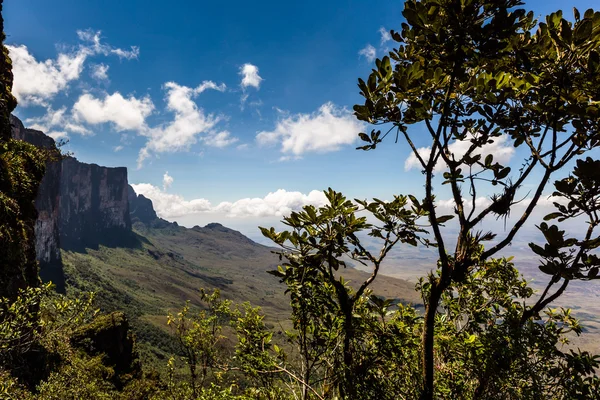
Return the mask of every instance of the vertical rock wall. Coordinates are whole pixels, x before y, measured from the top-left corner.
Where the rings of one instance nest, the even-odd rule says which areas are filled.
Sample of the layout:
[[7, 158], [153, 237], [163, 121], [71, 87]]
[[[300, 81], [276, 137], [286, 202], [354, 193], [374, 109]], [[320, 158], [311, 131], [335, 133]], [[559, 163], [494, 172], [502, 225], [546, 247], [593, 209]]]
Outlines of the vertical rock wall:
[[55, 153], [54, 161], [47, 162], [45, 174], [41, 182], [35, 202], [35, 206], [38, 212], [38, 216], [35, 225], [36, 257], [39, 263], [41, 280], [45, 282], [52, 281], [59, 291], [64, 291], [64, 278], [62, 262], [60, 253], [59, 234], [59, 212], [60, 192], [61, 164], [54, 140], [40, 131], [25, 128], [18, 118], [11, 116], [12, 134], [15, 139], [22, 140]]
[[127, 168], [110, 168], [81, 162], [71, 157], [61, 159], [53, 139], [39, 131], [25, 128], [18, 118], [11, 116], [12, 130], [13, 137], [57, 153], [54, 161], [49, 162], [35, 202], [38, 213], [35, 229], [37, 258], [40, 264], [40, 276], [43, 281], [53, 281], [59, 291], [64, 291], [64, 275], [60, 253], [60, 249], [75, 251], [83, 251], [87, 248], [96, 248], [100, 245], [113, 246], [130, 246], [136, 244], [136, 238], [131, 229], [131, 221], [129, 213]]
[[62, 171], [60, 185], [60, 223], [59, 227], [61, 248], [68, 250], [81, 251], [86, 248], [96, 248], [100, 244], [112, 246], [124, 245], [131, 238], [131, 222], [129, 214], [127, 169], [123, 167], [119, 168], [112, 168], [102, 167], [95, 164], [84, 164], [71, 157], [62, 160]]

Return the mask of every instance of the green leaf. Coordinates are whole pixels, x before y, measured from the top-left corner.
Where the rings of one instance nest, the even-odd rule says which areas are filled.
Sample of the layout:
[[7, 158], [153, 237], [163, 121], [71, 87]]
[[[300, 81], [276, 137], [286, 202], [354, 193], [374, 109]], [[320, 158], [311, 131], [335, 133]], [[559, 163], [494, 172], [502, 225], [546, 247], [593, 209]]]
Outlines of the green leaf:
[[494, 155], [490, 154], [486, 156], [484, 163], [485, 166], [487, 167], [491, 166], [491, 165], [493, 161], [493, 156]]
[[370, 137], [366, 134], [361, 132], [361, 133], [358, 134], [361, 140], [365, 141], [366, 142], [370, 143], [372, 142]]
[[574, 44], [579, 45], [588, 40], [592, 34], [593, 24], [590, 19], [585, 19], [577, 24], [574, 33]]
[[436, 223], [441, 224], [450, 220], [454, 218], [456, 216], [452, 215], [444, 215], [446, 216], [441, 216], [436, 218]]
[[557, 218], [561, 217], [563, 214], [559, 212], [552, 212], [554, 213], [547, 214], [544, 218], [545, 221], [548, 221]]
[[503, 179], [507, 177], [511, 170], [511, 168], [510, 167], [506, 167], [501, 170], [496, 174], [496, 178], [500, 180], [501, 179]]
[[538, 267], [540, 270], [542, 272], [549, 275], [555, 275], [557, 271], [557, 269], [555, 265], [553, 264], [543, 264]]
[[548, 252], [546, 252], [546, 250], [540, 246], [534, 243], [529, 243], [530, 248], [538, 255], [544, 257], [548, 256]]

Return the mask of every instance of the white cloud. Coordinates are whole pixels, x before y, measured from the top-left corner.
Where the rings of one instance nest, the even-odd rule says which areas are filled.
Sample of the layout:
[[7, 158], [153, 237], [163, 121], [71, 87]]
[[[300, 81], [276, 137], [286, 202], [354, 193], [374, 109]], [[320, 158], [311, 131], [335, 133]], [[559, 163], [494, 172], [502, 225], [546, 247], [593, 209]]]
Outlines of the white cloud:
[[137, 194], [141, 194], [152, 200], [154, 208], [159, 216], [167, 219], [192, 214], [210, 211], [211, 207], [209, 201], [205, 199], [198, 199], [187, 201], [181, 196], [167, 193], [162, 190], [158, 187], [145, 183], [139, 184], [131, 184]]
[[100, 31], [77, 31], [78, 38], [85, 43], [74, 48], [59, 53], [56, 59], [50, 59], [43, 61], [38, 61], [29, 51], [25, 45], [7, 45], [13, 65], [14, 82], [13, 93], [22, 106], [34, 104], [47, 106], [49, 101], [60, 92], [67, 89], [70, 83], [79, 79], [85, 63], [90, 56], [97, 55], [103, 55], [107, 56], [113, 54], [126, 59], [136, 58], [140, 50], [134, 46], [129, 50], [118, 49], [100, 41]]
[[51, 131], [46, 134], [51, 137], [56, 141], [60, 140], [61, 139], [68, 139], [69, 136], [68, 136], [67, 132], [63, 131]]
[[221, 131], [219, 132], [213, 132], [209, 133], [204, 137], [202, 139], [205, 144], [212, 147], [223, 148], [235, 143], [240, 139], [231, 136], [230, 132], [226, 131]]
[[268, 132], [264, 131], [257, 134], [256, 139], [259, 144], [264, 145], [281, 144], [281, 152], [293, 157], [298, 157], [307, 152], [329, 152], [339, 150], [342, 146], [354, 143], [358, 135], [365, 127], [364, 123], [357, 120], [348, 109], [336, 107], [333, 103], [329, 102], [320, 107], [318, 111], [312, 114], [299, 114], [285, 117], [277, 123], [274, 131]]
[[242, 76], [241, 86], [244, 88], [251, 86], [259, 90], [263, 78], [259, 76], [259, 70], [257, 66], [247, 63], [240, 68], [239, 74]]
[[358, 52], [359, 55], [364, 57], [370, 62], [374, 61], [376, 58], [376, 49], [370, 44], [369, 44]]
[[226, 91], [226, 85], [223, 83], [219, 85], [218, 85], [212, 81], [203, 81], [200, 85], [193, 89], [193, 93], [196, 95], [200, 94], [205, 91], [209, 89], [216, 90], [222, 92]]
[[113, 150], [115, 151], [113, 152], [118, 152], [122, 150], [123, 150], [124, 146], [120, 145], [116, 146], [115, 146]]
[[105, 95], [103, 99], [96, 98], [92, 95], [88, 93], [81, 95], [77, 101], [73, 106], [73, 113], [75, 120], [80, 121], [82, 120], [89, 124], [113, 123], [118, 131], [129, 130], [139, 130], [144, 128], [146, 118], [151, 114], [154, 109], [154, 105], [149, 97], [145, 97], [140, 99], [131, 96], [124, 98], [118, 91], [110, 95]]
[[169, 176], [168, 171], [163, 175], [163, 190], [165, 191], [169, 189], [174, 181], [173, 177]]
[[[93, 133], [73, 119], [67, 112], [67, 108], [64, 106], [55, 111], [52, 107], [47, 107], [46, 112], [43, 116], [40, 117], [30, 118], [25, 121], [28, 128], [39, 130], [53, 137], [56, 136], [63, 138], [68, 137], [68, 132], [84, 135], [88, 135]], [[59, 128], [58, 132], [53, 130], [53, 128]]]
[[97, 64], [92, 66], [91, 76], [96, 79], [100, 81], [106, 81], [108, 80], [108, 76], [107, 72], [109, 68], [109, 66], [105, 64]]
[[239, 218], [250, 217], [266, 217], [273, 216], [280, 217], [286, 215], [295, 210], [299, 210], [304, 206], [310, 204], [319, 207], [327, 203], [326, 198], [323, 192], [314, 190], [307, 194], [295, 191], [287, 191], [282, 189], [269, 193], [264, 198], [245, 198], [232, 202], [222, 202], [215, 206], [211, 205], [210, 201], [201, 198], [188, 201], [181, 196], [167, 193], [159, 188], [150, 184], [131, 184], [137, 194], [142, 194], [153, 201], [154, 208], [159, 216], [166, 219], [201, 213], [219, 213], [229, 217]]
[[[507, 140], [507, 136], [499, 136], [501, 137], [491, 139], [494, 143], [487, 144], [482, 148], [474, 152], [473, 155], [479, 154], [483, 157], [489, 154], [493, 154], [494, 161], [504, 165], [508, 163], [514, 154], [515, 150]], [[449, 152], [454, 155], [457, 160], [461, 158], [471, 146], [471, 140], [464, 140], [460, 141], [455, 141], [449, 145]], [[422, 169], [422, 166], [413, 152], [405, 161], [405, 170], [416, 169]], [[432, 147], [423, 147], [416, 149], [423, 159], [427, 161]], [[439, 172], [445, 170], [447, 167], [443, 160], [437, 163], [434, 171]]]
[[[140, 134], [149, 138], [145, 146], [140, 150], [138, 158], [138, 168], [142, 166], [143, 162], [153, 153], [174, 152], [187, 150], [190, 146], [198, 141], [198, 136], [202, 134], [210, 134], [221, 118], [212, 114], [205, 114], [204, 110], [198, 107], [192, 98], [208, 89], [224, 91], [226, 85], [218, 85], [210, 81], [205, 81], [195, 89], [179, 85], [174, 82], [169, 82], [164, 85], [166, 91], [167, 109], [174, 113], [174, 118], [170, 123], [157, 127], [140, 131]], [[223, 140], [223, 134], [220, 139]]]
[[390, 32], [387, 30], [382, 26], [381, 28], [380, 26], [379, 32], [381, 36], [381, 40], [380, 44], [383, 46], [386, 42], [393, 40], [392, 39]]
[[120, 58], [124, 58], [129, 60], [137, 58], [139, 55], [139, 47], [131, 45], [130, 50], [124, 50], [120, 48], [115, 48], [107, 44], [101, 43], [101, 31], [94, 31], [90, 29], [85, 30], [78, 30], [77, 35], [81, 41], [89, 43], [90, 44], [84, 48], [89, 52], [96, 54], [102, 54], [107, 56], [112, 54], [116, 55]]
[[13, 65], [14, 82], [13, 93], [22, 107], [31, 104], [45, 104], [59, 92], [67, 88], [69, 83], [79, 78], [85, 61], [88, 55], [85, 51], [78, 51], [71, 54], [59, 54], [56, 60], [47, 60], [43, 62], [38, 62], [24, 45], [18, 46], [7, 45]]
[[260, 217], [275, 216], [279, 217], [289, 215], [292, 211], [299, 210], [306, 205], [313, 205], [319, 207], [324, 205], [328, 202], [323, 192], [314, 190], [306, 194], [297, 191], [289, 192], [283, 189], [280, 189], [275, 192], [268, 193], [264, 198], [246, 198], [238, 200], [232, 203], [228, 202], [223, 202], [215, 207], [215, 211], [219, 212], [223, 212], [230, 217]]

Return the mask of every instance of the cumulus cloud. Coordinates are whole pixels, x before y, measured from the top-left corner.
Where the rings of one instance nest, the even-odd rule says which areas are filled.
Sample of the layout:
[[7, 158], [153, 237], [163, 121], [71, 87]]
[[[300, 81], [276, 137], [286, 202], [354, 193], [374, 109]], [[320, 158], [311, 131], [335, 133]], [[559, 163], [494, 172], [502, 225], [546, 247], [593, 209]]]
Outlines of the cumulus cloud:
[[[191, 145], [196, 143], [200, 135], [212, 133], [215, 126], [221, 119], [221, 117], [205, 113], [203, 109], [199, 108], [193, 99], [198, 95], [208, 89], [224, 91], [226, 85], [217, 85], [211, 81], [205, 81], [196, 88], [192, 88], [180, 85], [174, 82], [169, 82], [164, 85], [166, 92], [167, 110], [174, 113], [174, 119], [170, 122], [161, 126], [140, 131], [140, 134], [148, 138], [145, 146], [140, 151], [138, 158], [138, 168], [142, 166], [143, 162], [154, 153], [174, 152], [187, 150]], [[223, 144], [223, 139], [229, 135], [221, 135], [219, 144]]]
[[43, 61], [38, 61], [29, 51], [26, 45], [7, 45], [13, 65], [14, 82], [13, 93], [22, 107], [34, 104], [47, 106], [49, 101], [60, 92], [67, 89], [70, 83], [79, 79], [85, 63], [90, 56], [97, 55], [116, 55], [121, 58], [131, 59], [138, 57], [139, 49], [133, 46], [130, 50], [119, 49], [101, 42], [100, 31], [85, 30], [76, 32], [83, 44], [59, 53], [56, 59], [50, 59]]
[[264, 131], [257, 134], [256, 139], [260, 145], [267, 145], [280, 144], [282, 153], [287, 157], [298, 157], [307, 152], [329, 152], [339, 150], [342, 146], [354, 143], [359, 132], [364, 130], [365, 125], [356, 119], [350, 111], [336, 106], [329, 102], [320, 107], [317, 112], [310, 114], [300, 114], [283, 117], [277, 124], [273, 131]]
[[67, 113], [67, 108], [64, 106], [56, 110], [49, 106], [46, 109], [46, 113], [40, 117], [28, 118], [25, 122], [29, 128], [39, 130], [56, 139], [61, 138], [65, 138], [69, 136], [69, 132], [84, 135], [89, 135], [93, 133], [73, 119], [71, 115]]
[[275, 216], [279, 217], [288, 215], [293, 211], [299, 210], [306, 205], [312, 205], [320, 207], [327, 203], [324, 193], [320, 191], [314, 190], [306, 194], [297, 191], [289, 192], [283, 189], [268, 193], [264, 198], [246, 198], [238, 200], [232, 203], [228, 202], [222, 202], [213, 209], [218, 212], [223, 212], [230, 217], [260, 217]]
[[392, 38], [390, 32], [387, 30], [382, 26], [381, 28], [380, 26], [379, 32], [381, 36], [381, 40], [380, 43], [382, 46], [387, 42], [392, 40]]
[[67, 132], [63, 131], [52, 131], [47, 134], [47, 135], [51, 137], [56, 141], [58, 141], [62, 139], [68, 139], [69, 136]]
[[249, 63], [245, 63], [240, 69], [239, 73], [242, 77], [241, 85], [244, 89], [250, 86], [259, 89], [263, 78], [259, 76], [259, 71], [258, 67]]
[[152, 200], [156, 211], [159, 216], [166, 219], [201, 213], [221, 213], [228, 217], [240, 218], [249, 217], [267, 217], [272, 216], [281, 217], [310, 204], [319, 207], [327, 203], [325, 196], [321, 191], [314, 190], [307, 194], [295, 191], [287, 191], [282, 189], [269, 193], [264, 198], [245, 198], [232, 202], [222, 202], [214, 206], [206, 199], [185, 200], [182, 196], [167, 193], [159, 188], [150, 184], [131, 184], [136, 193], [144, 195]]
[[[514, 154], [515, 150], [507, 141], [507, 136], [501, 136], [493, 139], [493, 143], [487, 144], [477, 151], [473, 152], [473, 156], [479, 154], [485, 156], [489, 154], [493, 154], [494, 160], [504, 165], [508, 163]], [[464, 155], [471, 145], [470, 139], [469, 140], [455, 141], [449, 145], [450, 154], [454, 154], [457, 160]], [[414, 153], [411, 153], [409, 157], [405, 161], [405, 170], [416, 169], [422, 169], [422, 166]], [[416, 149], [424, 160], [428, 159], [432, 147], [424, 147]], [[438, 172], [445, 170], [447, 167], [441, 157], [435, 167], [435, 171]]]
[[80, 51], [69, 54], [59, 54], [56, 60], [37, 61], [25, 45], [17, 46], [7, 45], [13, 65], [14, 82], [13, 93], [22, 107], [31, 104], [45, 104], [59, 92], [67, 88], [70, 82], [78, 79], [83, 69], [88, 53]]
[[145, 183], [139, 184], [131, 184], [137, 194], [141, 194], [152, 200], [154, 208], [160, 217], [168, 219], [196, 213], [206, 212], [211, 210], [210, 202], [205, 199], [198, 199], [187, 201], [181, 196], [167, 193], [158, 187]]
[[144, 128], [146, 118], [151, 114], [154, 109], [154, 105], [149, 97], [145, 97], [140, 99], [131, 96], [124, 98], [118, 91], [110, 95], [106, 94], [103, 98], [97, 98], [88, 93], [81, 95], [73, 106], [73, 114], [76, 120], [85, 122], [93, 125], [112, 122], [118, 131], [129, 130], [139, 130]]
[[163, 190], [165, 191], [169, 189], [174, 181], [173, 177], [171, 177], [168, 173], [168, 171], [167, 170], [163, 176]]
[[370, 44], [369, 44], [359, 51], [359, 55], [364, 57], [367, 61], [371, 62], [375, 60], [376, 58], [376, 51], [375, 47]]
[[107, 72], [109, 68], [109, 66], [105, 64], [97, 64], [92, 66], [91, 76], [96, 79], [100, 81], [106, 81], [108, 80], [108, 76]]

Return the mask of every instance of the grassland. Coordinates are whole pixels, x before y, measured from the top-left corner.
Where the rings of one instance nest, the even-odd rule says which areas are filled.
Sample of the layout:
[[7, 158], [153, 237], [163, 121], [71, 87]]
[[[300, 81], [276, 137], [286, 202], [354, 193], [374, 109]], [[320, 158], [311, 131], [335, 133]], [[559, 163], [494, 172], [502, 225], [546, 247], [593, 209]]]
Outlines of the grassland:
[[[277, 267], [279, 260], [269, 247], [255, 243], [241, 234], [217, 224], [189, 229], [162, 221], [148, 225], [137, 223], [133, 227], [138, 239], [139, 246], [124, 248], [101, 247], [97, 250], [88, 249], [85, 253], [63, 252], [67, 293], [74, 295], [87, 291], [96, 292], [98, 307], [104, 311], [123, 310], [130, 319], [138, 338], [143, 355], [152, 364], [178, 351], [165, 324], [168, 312], [178, 310], [188, 300], [194, 305], [200, 305], [200, 289], [219, 289], [223, 297], [239, 303], [246, 301], [261, 307], [268, 326], [288, 326], [289, 300], [284, 293], [285, 287], [273, 276], [266, 272]], [[416, 304], [420, 301], [413, 284], [400, 279], [380, 276], [372, 287], [378, 295]], [[343, 271], [344, 278], [356, 285], [368, 277], [367, 273], [350, 268]]]

